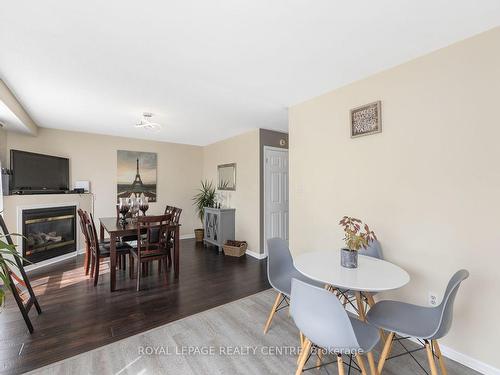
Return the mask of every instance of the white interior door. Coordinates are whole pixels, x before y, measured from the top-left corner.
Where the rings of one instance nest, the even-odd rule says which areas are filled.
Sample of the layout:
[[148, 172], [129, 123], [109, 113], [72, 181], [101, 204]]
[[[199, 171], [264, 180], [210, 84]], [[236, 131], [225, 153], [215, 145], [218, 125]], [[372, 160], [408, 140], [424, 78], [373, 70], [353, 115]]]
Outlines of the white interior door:
[[269, 147], [265, 147], [264, 152], [265, 173], [264, 174], [264, 207], [264, 242], [265, 252], [267, 255], [267, 239], [277, 237], [288, 241], [289, 210], [288, 187], [288, 150]]

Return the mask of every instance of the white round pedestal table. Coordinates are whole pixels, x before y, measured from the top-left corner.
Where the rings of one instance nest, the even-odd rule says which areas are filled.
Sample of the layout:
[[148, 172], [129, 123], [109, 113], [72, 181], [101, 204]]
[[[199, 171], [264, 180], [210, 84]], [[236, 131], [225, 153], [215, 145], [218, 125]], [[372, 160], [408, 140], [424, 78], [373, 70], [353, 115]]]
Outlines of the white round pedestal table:
[[345, 298], [348, 299], [346, 292], [351, 291], [356, 295], [357, 305], [360, 317], [364, 320], [365, 314], [362, 301], [364, 296], [370, 306], [374, 304], [372, 293], [397, 289], [402, 287], [408, 283], [410, 279], [409, 274], [402, 268], [394, 264], [384, 260], [362, 255], [358, 255], [358, 267], [354, 269], [349, 269], [341, 266], [340, 259], [340, 249], [338, 250], [329, 250], [309, 252], [294, 257], [294, 265], [299, 272], [312, 279], [326, 284], [331, 286]]

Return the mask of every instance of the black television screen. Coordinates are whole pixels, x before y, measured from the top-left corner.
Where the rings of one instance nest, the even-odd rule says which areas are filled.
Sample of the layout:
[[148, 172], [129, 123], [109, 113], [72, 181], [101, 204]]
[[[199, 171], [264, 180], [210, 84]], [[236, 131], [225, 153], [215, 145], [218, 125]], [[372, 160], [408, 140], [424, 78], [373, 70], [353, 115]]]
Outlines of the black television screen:
[[28, 152], [17, 150], [11, 150], [10, 155], [10, 164], [12, 172], [10, 184], [10, 188], [11, 192], [32, 191], [60, 191], [69, 190], [69, 159], [65, 158]]

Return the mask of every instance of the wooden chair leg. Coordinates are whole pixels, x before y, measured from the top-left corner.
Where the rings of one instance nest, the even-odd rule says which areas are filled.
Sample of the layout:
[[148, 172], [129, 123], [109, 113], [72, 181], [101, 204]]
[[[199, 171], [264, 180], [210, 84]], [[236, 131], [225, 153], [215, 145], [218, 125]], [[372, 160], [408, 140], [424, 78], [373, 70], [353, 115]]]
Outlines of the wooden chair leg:
[[160, 262], [164, 262], [165, 270], [164, 275], [165, 281], [168, 285], [168, 280], [167, 263], [168, 262], [167, 258], [165, 258], [160, 261]]
[[93, 257], [95, 258], [94, 261], [95, 266], [94, 277], [94, 287], [97, 286], [98, 282], [99, 273], [100, 267], [100, 259], [97, 257]]
[[363, 299], [361, 294], [362, 293], [357, 291], [356, 293], [355, 291], [356, 300], [358, 309], [358, 313], [360, 320], [365, 321], [366, 321], [365, 309], [364, 308]]
[[323, 349], [321, 348], [317, 348], [318, 351], [317, 352], [316, 366], [319, 367], [321, 365], [323, 358]]
[[140, 291], [140, 287], [141, 271], [143, 267], [142, 261], [141, 263], [138, 258], [137, 263], [137, 275], [136, 290], [139, 291]]
[[95, 269], [95, 262], [93, 254], [90, 254], [90, 261], [91, 265], [90, 276], [92, 278], [94, 277]]
[[172, 265], [171, 250], [172, 249], [168, 248], [167, 253], [167, 269], [169, 269]]
[[158, 262], [158, 274], [161, 274], [162, 270], [162, 263], [163, 259], [159, 259]]
[[299, 363], [301, 358], [301, 354], [304, 348], [305, 342], [306, 341], [305, 337], [302, 332], [299, 332], [300, 346], [300, 351], [299, 355], [297, 359], [297, 364]]
[[122, 269], [125, 270], [126, 270], [126, 254], [122, 254]]
[[378, 369], [378, 373], [382, 373], [382, 370], [386, 360], [391, 351], [393, 341], [394, 337], [394, 333], [392, 331], [387, 338], [382, 352], [380, 356], [377, 369]]
[[436, 366], [433, 355], [432, 349], [430, 343], [426, 340], [425, 342], [425, 346], [427, 354], [427, 357], [431, 372], [431, 375], [438, 375]]
[[367, 292], [368, 293], [365, 293], [366, 298], [369, 306], [370, 306], [370, 308], [374, 306], [375, 304], [375, 302], [372, 294]]
[[343, 362], [342, 356], [341, 354], [337, 354], [338, 373], [340, 375], [345, 375], [344, 367]]
[[311, 347], [312, 344], [310, 340], [306, 339], [305, 340], [304, 346], [299, 357], [299, 361], [295, 375], [300, 375], [302, 372], [304, 366], [308, 358]]
[[441, 372], [442, 375], [447, 375], [447, 370], [445, 365], [444, 358], [442, 355], [439, 345], [437, 340], [433, 340], [432, 342], [436, 352], [436, 354], [438, 358], [439, 363]]
[[367, 373], [363, 358], [359, 353], [355, 355], [356, 360], [358, 365], [361, 370], [361, 374], [363, 375], [367, 375]]
[[88, 247], [85, 241], [85, 250], [84, 267], [85, 275], [87, 275], [89, 274], [91, 258], [90, 254], [90, 250], [89, 245]]
[[379, 375], [380, 372], [378, 370], [375, 364], [374, 357], [372, 352], [368, 352], [367, 355], [368, 360], [369, 364], [370, 370], [371, 375]]
[[272, 320], [276, 312], [276, 310], [282, 297], [282, 293], [280, 291], [277, 296], [267, 321], [264, 328], [264, 334], [266, 334], [270, 326]]
[[132, 254], [129, 254], [129, 278], [132, 279], [133, 279], [134, 269], [134, 259]]

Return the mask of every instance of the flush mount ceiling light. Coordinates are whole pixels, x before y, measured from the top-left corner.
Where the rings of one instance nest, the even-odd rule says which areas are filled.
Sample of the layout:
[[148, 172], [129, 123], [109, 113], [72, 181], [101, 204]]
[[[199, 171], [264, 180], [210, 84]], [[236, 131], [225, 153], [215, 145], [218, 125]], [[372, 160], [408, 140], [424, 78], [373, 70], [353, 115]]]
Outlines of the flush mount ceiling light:
[[149, 112], [144, 112], [143, 114], [143, 118], [134, 126], [137, 128], [143, 128], [153, 130], [159, 130], [161, 129], [161, 125], [152, 121], [153, 114]]

